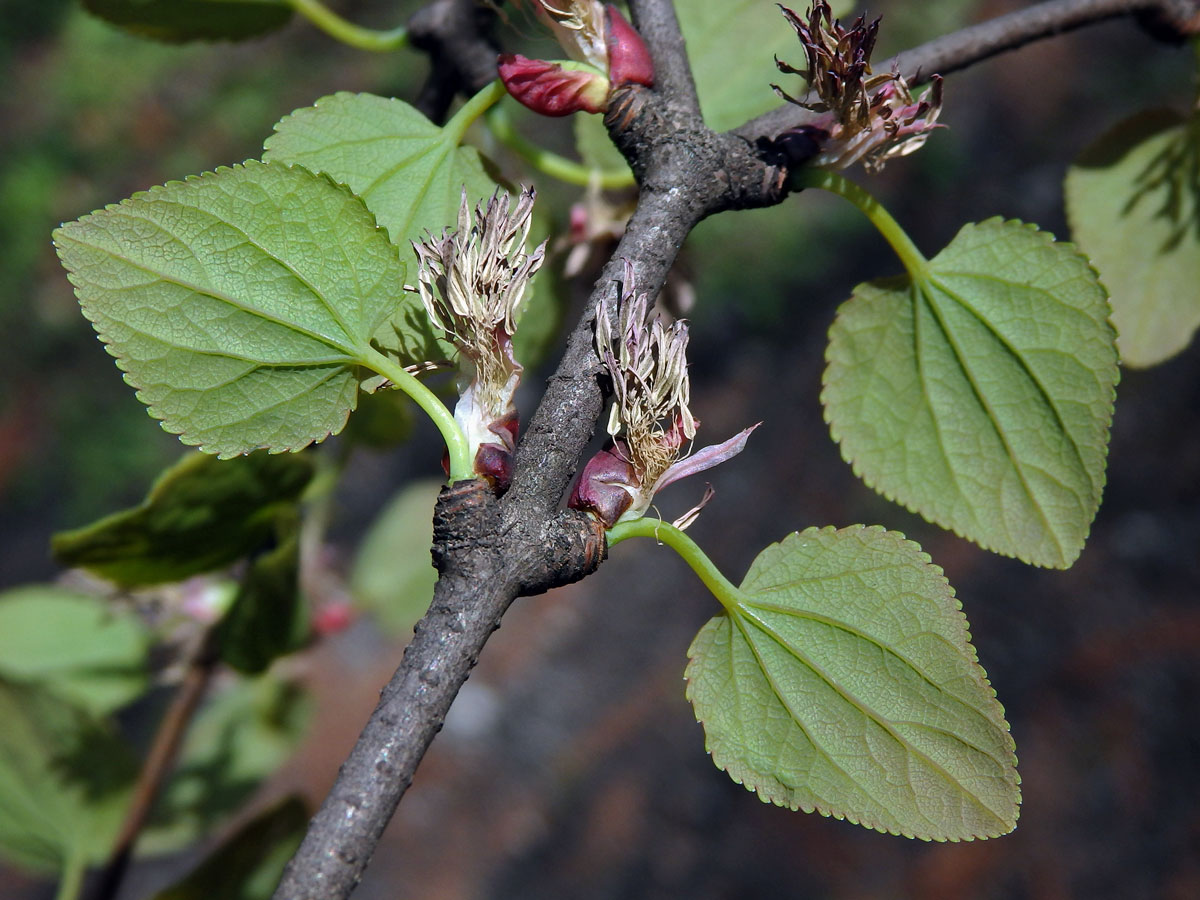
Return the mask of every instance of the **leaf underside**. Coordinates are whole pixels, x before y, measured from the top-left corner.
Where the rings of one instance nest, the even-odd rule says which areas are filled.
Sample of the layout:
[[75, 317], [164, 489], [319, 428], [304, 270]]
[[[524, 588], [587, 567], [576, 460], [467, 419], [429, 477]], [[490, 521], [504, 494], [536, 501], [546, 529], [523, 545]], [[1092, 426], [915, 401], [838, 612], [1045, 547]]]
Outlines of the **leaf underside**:
[[197, 574], [218, 569], [259, 550], [274, 538], [276, 520], [283, 509], [293, 509], [314, 473], [314, 463], [305, 455], [275, 456], [260, 452], [223, 461], [193, 452], [161, 474], [145, 500], [136, 507], [117, 512], [80, 529], [53, 535], [52, 553], [62, 565], [85, 568], [126, 588], [180, 581]]
[[845, 458], [869, 487], [990, 550], [1044, 566], [1067, 568], [1080, 553], [1100, 501], [1118, 368], [1106, 294], [1083, 255], [1030, 226], [996, 219], [966, 226], [918, 279], [903, 277], [862, 284], [841, 308], [830, 333], [822, 397], [827, 420]]
[[964, 840], [1001, 835], [1015, 827], [1020, 797], [1013, 744], [1002, 711], [970, 644], [966, 623], [952, 589], [918, 546], [894, 532], [859, 526], [839, 530], [810, 528], [762, 551], [742, 583], [740, 603], [703, 626], [689, 650], [688, 692], [714, 762], [766, 802], [848, 820], [881, 831], [933, 840]]
[[273, 451], [296, 450], [340, 430], [355, 405], [362, 364], [373, 332], [398, 311], [412, 313], [414, 325], [398, 344], [404, 363], [422, 360], [433, 342], [425, 316], [415, 317], [420, 302], [403, 292], [405, 269], [395, 249], [362, 202], [343, 187], [299, 167], [253, 161], [157, 187], [59, 228], [54, 242], [88, 318], [151, 414], [182, 441], [223, 457], [266, 447]]
[[1069, 169], [1064, 188], [1072, 236], [1091, 257], [1112, 297], [1113, 315], [1122, 362], [1135, 367], [1149, 367], [1170, 358], [1188, 346], [1200, 324], [1200, 178], [1200, 117], [1185, 118], [1169, 110], [1153, 110], [1128, 119], [1086, 149]]

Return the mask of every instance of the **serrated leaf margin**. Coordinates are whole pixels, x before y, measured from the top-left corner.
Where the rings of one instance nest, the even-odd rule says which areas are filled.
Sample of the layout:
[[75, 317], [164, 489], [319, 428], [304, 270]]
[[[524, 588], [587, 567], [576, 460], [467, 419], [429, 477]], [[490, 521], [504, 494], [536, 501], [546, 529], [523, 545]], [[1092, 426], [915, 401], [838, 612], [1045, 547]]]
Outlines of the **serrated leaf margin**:
[[960, 650], [966, 649], [964, 657], [971, 665], [970, 670], [975, 682], [982, 690], [991, 709], [1002, 724], [1008, 763], [1013, 773], [1014, 817], [1007, 831], [967, 836], [939, 836], [893, 829], [880, 822], [870, 820], [847, 811], [820, 804], [792, 804], [751, 784], [747, 784], [745, 774], [750, 768], [733, 766], [734, 760], [715, 751], [709, 735], [709, 723], [695, 701], [693, 672], [698, 663], [693, 649], [704, 633], [722, 620], [730, 618], [730, 614], [725, 611], [706, 622], [688, 648], [688, 663], [685, 669], [685, 697], [692, 706], [696, 719], [705, 731], [705, 749], [716, 767], [763, 802], [795, 811], [816, 812], [823, 816], [874, 830], [878, 832], [939, 843], [955, 843], [994, 838], [1010, 832], [1015, 828], [1022, 800], [1015, 744], [1004, 709], [985, 671], [979, 662], [977, 650], [971, 641], [969, 626], [961, 601], [943, 571], [919, 545], [902, 534], [879, 525], [870, 526], [859, 524], [840, 528], [833, 526], [813, 526], [787, 535], [780, 541], [767, 545], [755, 559], [780, 546], [790, 538], [800, 538], [808, 534], [825, 534], [873, 532], [898, 538], [896, 546], [911, 548], [945, 589], [945, 599], [953, 605], [953, 619], [961, 640]]
[[[1102, 468], [1094, 485], [1095, 497], [1091, 505], [1091, 515], [1082, 531], [1082, 540], [1073, 553], [1063, 552], [1059, 563], [1038, 562], [1017, 551], [1008, 549], [970, 535], [957, 526], [945, 523], [929, 515], [915, 503], [904, 499], [863, 472], [860, 463], [851, 457], [844, 446], [843, 438], [832, 419], [827, 401], [829, 367], [832, 362], [832, 341], [827, 341], [824, 359], [826, 365], [822, 372], [820, 400], [823, 418], [844, 461], [850, 465], [855, 476], [867, 486], [888, 500], [940, 527], [991, 552], [1017, 559], [1027, 564], [1050, 568], [1068, 569], [1077, 560], [1086, 544], [1107, 484], [1107, 465]], [[1111, 439], [1111, 428], [1115, 411], [1116, 391], [1120, 376], [1115, 347], [1117, 331], [1112, 322], [1112, 308], [1110, 294], [1099, 272], [1085, 253], [1073, 242], [1057, 240], [1054, 234], [1041, 228], [1035, 223], [995, 216], [976, 223], [968, 223], [960, 230], [959, 235], [969, 227], [996, 226], [1017, 226], [1037, 236], [1047, 244], [1072, 252], [1084, 264], [1092, 282], [1103, 292], [1108, 314], [1104, 319], [1114, 351], [1113, 380], [1108, 389], [1107, 414], [1103, 420], [1101, 433], [1106, 452]], [[835, 322], [845, 307], [856, 299], [860, 285], [853, 289], [851, 297], [838, 306]], [[892, 277], [906, 279], [910, 290], [915, 286], [912, 278], [907, 275]], [[893, 279], [884, 277], [868, 283], [885, 282]]]
[[[67, 278], [72, 285], [82, 313], [92, 325], [106, 352], [113, 357], [125, 383], [134, 388], [137, 397], [152, 418], [158, 421], [164, 431], [177, 437], [182, 443], [223, 459], [227, 459], [259, 450], [266, 450], [270, 453], [296, 452], [312, 444], [318, 444], [342, 431], [352, 412], [357, 409], [358, 393], [357, 387], [340, 421], [324, 433], [304, 442], [292, 444], [260, 445], [230, 450], [215, 450], [186, 432], [186, 427], [170, 420], [168, 414], [145, 399], [142, 389], [128, 369], [128, 355], [121, 353], [96, 321], [96, 314], [83, 294], [87, 284], [73, 271], [67, 268]], [[117, 211], [137, 201], [155, 197], [172, 189], [202, 183], [206, 179], [229, 172], [248, 171], [258, 167], [276, 167], [303, 172], [309, 176], [330, 185], [356, 202], [370, 220], [371, 226], [395, 252], [398, 264], [406, 270], [406, 266], [398, 248], [391, 240], [386, 229], [379, 225], [374, 213], [350, 188], [324, 173], [317, 173], [297, 163], [249, 159], [239, 164], [220, 166], [204, 173], [189, 175], [182, 180], [174, 179], [138, 192], [123, 200], [109, 204], [72, 222], [63, 223], [53, 231], [53, 246], [59, 252], [61, 231], [72, 224], [88, 222], [102, 212]], [[363, 366], [363, 360], [348, 357], [346, 367]], [[387, 319], [385, 315], [376, 325], [376, 329]]]

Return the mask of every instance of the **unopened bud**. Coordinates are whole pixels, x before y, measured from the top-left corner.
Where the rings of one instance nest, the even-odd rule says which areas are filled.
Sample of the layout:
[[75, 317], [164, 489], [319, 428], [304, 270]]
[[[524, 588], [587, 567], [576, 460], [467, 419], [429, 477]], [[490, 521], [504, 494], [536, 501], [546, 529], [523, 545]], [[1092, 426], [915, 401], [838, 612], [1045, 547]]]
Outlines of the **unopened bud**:
[[611, 528], [630, 507], [641, 484], [623, 442], [616, 442], [594, 455], [585, 466], [571, 493], [568, 503], [569, 508], [590, 512], [607, 528]]
[[566, 116], [575, 112], [601, 113], [605, 111], [610, 87], [608, 79], [592, 69], [569, 69], [558, 63], [529, 59], [518, 54], [504, 54], [499, 57], [498, 64], [499, 77], [512, 97], [525, 106], [543, 115], [554, 117]]
[[609, 61], [608, 74], [609, 80], [614, 87], [634, 83], [646, 86], [654, 86], [654, 67], [649, 52], [637, 31], [632, 27], [616, 7], [610, 4], [606, 8], [606, 43]]

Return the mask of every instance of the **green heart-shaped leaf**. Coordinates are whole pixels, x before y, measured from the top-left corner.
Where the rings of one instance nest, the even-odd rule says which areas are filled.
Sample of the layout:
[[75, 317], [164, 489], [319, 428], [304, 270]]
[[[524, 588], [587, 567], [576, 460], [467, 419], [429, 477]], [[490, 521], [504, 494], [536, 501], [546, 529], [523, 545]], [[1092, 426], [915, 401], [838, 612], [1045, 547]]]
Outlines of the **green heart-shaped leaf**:
[[966, 840], [1003, 834], [1015, 827], [1020, 799], [1013, 744], [1001, 709], [970, 644], [967, 624], [950, 585], [918, 546], [894, 532], [860, 526], [839, 530], [809, 528], [763, 550], [740, 585], [737, 603], [703, 627], [689, 650], [688, 692], [714, 762], [765, 801], [795, 809], [813, 810], [882, 831], [935, 840]]
[[155, 188], [57, 229], [54, 241], [86, 314], [153, 416], [185, 443], [225, 457], [262, 448], [294, 451], [340, 430], [356, 403], [361, 366], [371, 363], [371, 335], [387, 320], [394, 324], [401, 363], [418, 362], [437, 352], [421, 302], [403, 291], [405, 268], [395, 248], [358, 197], [328, 179], [298, 167], [254, 161]]
[[[345, 184], [364, 201], [400, 249], [401, 257], [415, 277], [417, 258], [409, 242], [422, 239], [425, 231], [440, 235], [445, 227], [455, 227], [464, 189], [469, 199], [480, 200], [493, 194], [496, 184], [485, 172], [477, 150], [461, 145], [463, 124], [453, 119], [444, 127], [437, 126], [416, 109], [402, 101], [370, 94], [341, 93], [319, 99], [313, 106], [295, 111], [276, 124], [274, 133], [265, 143], [264, 159], [295, 163]], [[392, 323], [385, 322], [374, 336], [383, 347], [392, 347]], [[454, 351], [447, 345], [439, 357], [449, 355]]]
[[355, 94], [343, 92], [319, 99], [313, 106], [294, 111], [275, 125], [275, 133], [265, 143], [264, 159], [299, 164], [312, 171], [326, 174], [348, 187], [363, 200], [408, 259], [416, 259], [407, 241], [419, 239], [426, 230], [439, 235], [443, 228], [456, 226], [463, 188], [472, 201], [490, 197], [497, 185], [485, 172], [481, 158], [475, 148], [460, 145], [462, 134], [453, 121], [445, 127], [438, 127], [416, 109], [401, 100], [363, 93]]
[[1100, 501], [1118, 368], [1106, 294], [1084, 256], [1031, 226], [997, 219], [967, 226], [917, 275], [860, 284], [831, 327], [822, 399], [833, 436], [858, 475], [874, 489], [986, 548], [1042, 566], [1068, 567], [1080, 553]]

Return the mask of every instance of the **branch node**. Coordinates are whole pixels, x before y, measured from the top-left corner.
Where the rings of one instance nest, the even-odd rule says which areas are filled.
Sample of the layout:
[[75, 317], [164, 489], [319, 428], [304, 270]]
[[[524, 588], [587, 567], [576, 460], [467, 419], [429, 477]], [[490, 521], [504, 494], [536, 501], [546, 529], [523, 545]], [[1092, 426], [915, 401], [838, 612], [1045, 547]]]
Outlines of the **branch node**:
[[432, 554], [434, 565], [442, 575], [461, 562], [463, 549], [482, 540], [493, 540], [499, 525], [499, 510], [496, 497], [487, 483], [480, 479], [468, 479], [445, 486], [439, 495], [434, 513]]
[[604, 526], [594, 516], [575, 510], [563, 510], [550, 519], [541, 530], [540, 539], [533, 544], [539, 548], [538, 558], [526, 567], [527, 573], [520, 584], [520, 593], [525, 596], [543, 593], [553, 588], [578, 581], [595, 572], [607, 555], [607, 546]]
[[1200, 33], [1200, 13], [1194, 0], [1166, 0], [1157, 6], [1136, 12], [1135, 19], [1140, 27], [1154, 39], [1170, 44], [1181, 44]]

